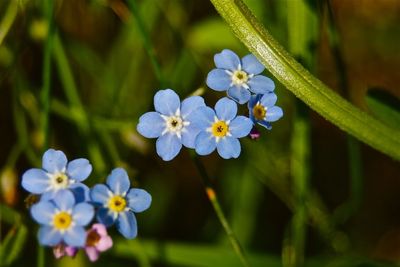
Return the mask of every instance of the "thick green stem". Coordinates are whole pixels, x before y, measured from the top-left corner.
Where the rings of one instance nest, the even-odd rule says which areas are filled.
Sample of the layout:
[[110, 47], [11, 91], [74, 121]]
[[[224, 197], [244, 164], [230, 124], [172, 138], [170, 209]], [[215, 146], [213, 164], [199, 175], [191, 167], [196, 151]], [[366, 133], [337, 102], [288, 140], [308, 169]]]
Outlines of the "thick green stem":
[[244, 254], [244, 252], [239, 242], [231, 228], [222, 209], [216, 194], [214, 187], [210, 178], [208, 175], [206, 170], [200, 159], [196, 156], [192, 156], [193, 160], [201, 177], [202, 177], [205, 188], [206, 194], [211, 203], [214, 210], [225, 231], [232, 246], [235, 252], [239, 258], [243, 266], [248, 267], [249, 264]]
[[345, 131], [374, 148], [400, 161], [400, 131], [396, 129], [391, 128], [357, 108], [341, 97], [312, 75], [287, 52], [271, 35], [261, 24], [241, 0], [211, 0], [217, 10], [227, 22], [237, 36], [248, 48], [268, 69], [278, 80], [304, 102], [322, 116]]

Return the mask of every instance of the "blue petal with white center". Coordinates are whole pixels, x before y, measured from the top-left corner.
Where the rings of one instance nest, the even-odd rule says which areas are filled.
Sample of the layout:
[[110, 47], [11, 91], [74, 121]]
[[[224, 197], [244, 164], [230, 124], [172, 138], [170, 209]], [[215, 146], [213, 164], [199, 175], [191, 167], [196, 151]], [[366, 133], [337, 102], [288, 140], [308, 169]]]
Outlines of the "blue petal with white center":
[[250, 132], [253, 126], [253, 125], [252, 121], [248, 118], [244, 116], [237, 116], [229, 125], [229, 129], [232, 136], [236, 138], [241, 138], [247, 136]]
[[147, 138], [155, 138], [160, 137], [165, 127], [165, 122], [158, 112], [148, 112], [144, 114], [139, 118], [139, 122], [137, 126], [137, 131], [142, 135]]
[[74, 195], [68, 190], [62, 190], [57, 192], [52, 200], [46, 201], [42, 200], [31, 207], [31, 212], [32, 216], [41, 226], [38, 235], [39, 242], [43, 245], [48, 246], [55, 246], [62, 242], [68, 246], [78, 247], [82, 247], [85, 245], [86, 237], [86, 232], [84, 228], [92, 219], [94, 215], [94, 209], [89, 203], [80, 203], [75, 205]]
[[208, 155], [212, 153], [216, 148], [216, 140], [211, 134], [204, 131], [202, 132], [200, 132], [196, 138], [196, 142], [195, 149], [196, 153], [200, 155]]
[[251, 94], [248, 90], [242, 87], [238, 86], [233, 86], [228, 89], [227, 94], [229, 97], [235, 101], [240, 104], [244, 104], [250, 100]]
[[207, 76], [206, 84], [212, 89], [218, 91], [226, 91], [228, 96], [228, 97], [240, 104], [244, 104], [249, 101], [252, 93], [257, 94], [263, 94], [274, 91], [275, 85], [274, 83], [270, 78], [260, 75], [265, 68], [257, 59], [254, 55], [251, 54], [247, 55], [241, 59], [231, 50], [226, 49], [214, 56], [216, 68], [210, 71]]
[[192, 121], [194, 114], [198, 108], [205, 107], [204, 99], [199, 96], [193, 96], [186, 99], [181, 103], [178, 95], [171, 89], [159, 90], [154, 97], [154, 105], [157, 112], [150, 112], [146, 113], [140, 117], [137, 129], [139, 133], [148, 138], [158, 138], [156, 142], [156, 149], [157, 153], [163, 160], [168, 161], [176, 157], [179, 153], [183, 145], [190, 148], [194, 148], [195, 138], [199, 131], [196, 125], [194, 125]]
[[219, 120], [230, 121], [236, 116], [237, 112], [237, 104], [233, 101], [225, 97], [224, 97], [217, 102], [215, 106], [215, 112]]
[[125, 170], [121, 168], [115, 168], [107, 179], [107, 185], [98, 184], [91, 190], [90, 195], [93, 203], [99, 207], [96, 218], [101, 223], [108, 227], [116, 223], [117, 230], [125, 237], [130, 239], [136, 237], [137, 233], [137, 223], [133, 212], [142, 212], [150, 207], [152, 198], [150, 194], [143, 189], [129, 188], [130, 185], [129, 178]]
[[63, 171], [66, 167], [68, 161], [65, 155], [62, 151], [52, 149], [48, 149], [44, 154], [42, 158], [42, 165], [43, 169], [50, 173], [58, 172]]
[[259, 94], [252, 97], [248, 104], [249, 114], [250, 119], [255, 123], [259, 124], [269, 130], [273, 129], [272, 128], [271, 123], [280, 119], [283, 115], [283, 110], [279, 107], [275, 105], [277, 98], [276, 94], [272, 92], [263, 95]]
[[269, 78], [265, 76], [259, 75], [257, 75], [250, 79], [249, 78], [248, 86], [249, 84], [250, 88], [249, 90], [255, 94], [265, 94], [274, 91], [275, 87], [275, 84], [272, 79]]
[[79, 182], [80, 182], [84, 180], [89, 176], [92, 171], [92, 166], [87, 159], [81, 158], [80, 159], [76, 159], [72, 161], [70, 161], [67, 165], [67, 174], [70, 178]]
[[22, 177], [22, 187], [26, 190], [34, 194], [42, 194], [41, 199], [44, 200], [49, 200], [55, 197], [56, 193], [61, 190], [72, 189], [72, 187], [76, 187], [83, 184], [80, 182], [86, 179], [90, 174], [92, 170], [92, 167], [90, 163], [87, 159], [82, 158], [74, 160], [68, 163], [68, 161], [65, 155], [62, 151], [52, 149], [48, 149], [44, 154], [42, 158], [42, 164], [43, 170], [34, 168], [27, 170]]
[[139, 189], [133, 188], [131, 189], [130, 189], [127, 195], [128, 204], [132, 211], [136, 212], [136, 213], [145, 211], [146, 210], [150, 207], [152, 199], [151, 195], [146, 191], [142, 189]]
[[120, 214], [117, 220], [117, 229], [124, 237], [128, 239], [132, 239], [136, 237], [137, 235], [137, 222], [133, 212], [129, 212], [124, 212]]
[[208, 73], [206, 81], [207, 86], [216, 91], [226, 91], [230, 87], [232, 82], [231, 77], [226, 70], [222, 69], [214, 69]]
[[214, 61], [217, 68], [229, 70], [233, 70], [237, 69], [240, 65], [241, 63], [239, 57], [232, 51], [228, 49], [224, 49], [221, 53], [216, 54], [214, 57]]
[[182, 142], [176, 135], [168, 133], [158, 138], [156, 142], [156, 146], [157, 154], [165, 161], [169, 161], [176, 157], [177, 155], [180, 151], [182, 147]]
[[166, 90], [161, 90], [156, 93], [154, 97], [154, 104], [155, 110], [161, 114], [168, 115], [174, 115], [176, 112], [180, 107], [180, 101], [179, 97], [173, 90], [169, 89], [164, 89]]
[[26, 190], [34, 194], [40, 194], [44, 193], [49, 186], [49, 178], [46, 173], [46, 172], [40, 169], [33, 168], [28, 170], [23, 174], [22, 179], [22, 187]]
[[240, 155], [241, 149], [240, 143], [238, 139], [236, 138], [231, 137], [227, 137], [222, 139], [217, 143], [217, 149], [218, 153], [221, 157], [225, 159], [236, 158]]
[[107, 184], [113, 193], [117, 195], [122, 195], [126, 193], [129, 190], [130, 186], [130, 181], [127, 172], [122, 168], [115, 168], [107, 178]]
[[242, 67], [245, 72], [257, 75], [263, 72], [265, 68], [258, 60], [253, 54], [249, 54], [242, 58]]

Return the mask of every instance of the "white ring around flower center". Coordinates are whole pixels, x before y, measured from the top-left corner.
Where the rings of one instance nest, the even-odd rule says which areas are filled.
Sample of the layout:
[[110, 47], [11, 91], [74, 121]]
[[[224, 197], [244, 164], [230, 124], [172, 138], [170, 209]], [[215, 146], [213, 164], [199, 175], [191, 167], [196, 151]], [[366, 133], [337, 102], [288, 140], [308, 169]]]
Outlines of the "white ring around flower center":
[[68, 175], [64, 172], [62, 171], [60, 172], [55, 173], [51, 174], [48, 174], [50, 182], [49, 181], [49, 185], [50, 189], [55, 190], [64, 189], [68, 188], [69, 185], [74, 182], [73, 180], [69, 179]]
[[186, 131], [185, 126], [187, 126], [191, 123], [189, 121], [185, 121], [180, 114], [180, 110], [178, 109], [175, 113], [175, 115], [168, 116], [164, 115], [161, 115], [165, 122], [165, 128], [162, 133], [162, 135], [169, 133], [175, 134], [180, 138], [181, 138], [181, 134]]

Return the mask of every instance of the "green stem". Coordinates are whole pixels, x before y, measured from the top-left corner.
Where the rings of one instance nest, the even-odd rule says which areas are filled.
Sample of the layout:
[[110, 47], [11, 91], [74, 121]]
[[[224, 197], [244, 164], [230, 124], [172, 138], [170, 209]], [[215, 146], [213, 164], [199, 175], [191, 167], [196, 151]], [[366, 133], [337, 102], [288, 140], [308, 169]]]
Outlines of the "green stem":
[[268, 69], [278, 80], [304, 102], [318, 113], [341, 129], [374, 148], [400, 161], [400, 130], [391, 128], [357, 108], [341, 97], [312, 75], [297, 62], [271, 35], [261, 24], [241, 0], [211, 0], [217, 10], [227, 22], [237, 36], [248, 48]]
[[5, 13], [4, 17], [0, 23], [0, 44], [1, 46], [3, 42], [12, 25], [15, 20], [16, 16], [18, 12], [18, 1], [10, 1], [7, 9]]
[[52, 24], [53, 16], [53, 6], [54, 2], [50, 0], [44, 3], [44, 12], [46, 16], [49, 27], [49, 31], [47, 37], [44, 48], [43, 60], [43, 64], [42, 81], [43, 85], [41, 94], [42, 100], [42, 104], [43, 110], [41, 124], [42, 122], [43, 144], [43, 150], [47, 150], [49, 143], [49, 112], [50, 104], [51, 82], [51, 76], [52, 72], [51, 63], [51, 56], [53, 45], [53, 40], [54, 36]]
[[202, 177], [205, 188], [206, 194], [208, 198], [211, 203], [214, 210], [226, 233], [231, 244], [235, 252], [239, 258], [243, 266], [248, 267], [249, 264], [244, 254], [244, 252], [239, 242], [231, 228], [222, 209], [220, 204], [215, 190], [211, 180], [207, 173], [206, 169], [199, 158], [195, 155], [192, 157], [194, 162], [201, 177]]
[[134, 18], [136, 22], [139, 32], [142, 38], [144, 47], [149, 57], [149, 58], [154, 70], [154, 72], [159, 82], [160, 87], [162, 88], [166, 85], [165, 84], [162, 74], [161, 68], [156, 58], [154, 46], [153, 46], [148, 32], [143, 21], [138, 8], [136, 0], [129, 0], [128, 2]]

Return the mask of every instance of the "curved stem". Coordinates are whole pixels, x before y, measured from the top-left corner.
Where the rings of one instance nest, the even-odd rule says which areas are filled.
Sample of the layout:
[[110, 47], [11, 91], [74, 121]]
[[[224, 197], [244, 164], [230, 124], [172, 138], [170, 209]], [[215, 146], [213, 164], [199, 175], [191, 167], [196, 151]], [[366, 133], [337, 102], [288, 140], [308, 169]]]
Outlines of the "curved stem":
[[228, 222], [217, 197], [216, 192], [210, 178], [207, 173], [205, 168], [201, 161], [196, 155], [192, 155], [192, 158], [196, 166], [199, 173], [203, 180], [204, 185], [206, 194], [211, 203], [214, 210], [226, 233], [231, 244], [235, 252], [239, 258], [243, 266], [248, 267], [249, 264], [244, 254], [244, 252], [240, 244]]
[[248, 48], [268, 69], [279, 81], [310, 107], [328, 120], [353, 136], [374, 148], [400, 161], [400, 131], [396, 129], [391, 128], [357, 108], [341, 97], [312, 75], [295, 60], [270, 34], [255, 17], [244, 3], [240, 0], [211, 0], [217, 10], [227, 22], [237, 36]]

